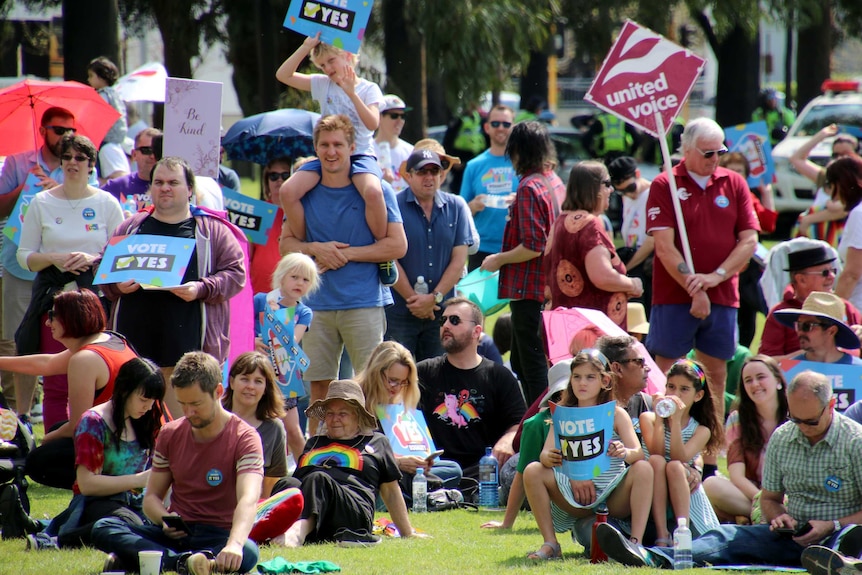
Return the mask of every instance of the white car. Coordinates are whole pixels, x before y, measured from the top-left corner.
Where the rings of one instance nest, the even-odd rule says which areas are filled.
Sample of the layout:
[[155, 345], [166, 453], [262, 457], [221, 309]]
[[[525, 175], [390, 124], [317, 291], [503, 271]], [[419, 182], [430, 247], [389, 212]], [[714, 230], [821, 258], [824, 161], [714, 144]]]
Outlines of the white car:
[[[773, 153], [777, 182], [774, 187], [776, 211], [798, 213], [807, 209], [811, 204], [817, 191], [813, 182], [797, 173], [788, 160], [794, 152], [820, 130], [824, 127], [834, 123], [838, 124], [841, 132], [852, 133], [858, 137], [862, 132], [862, 83], [855, 81], [832, 81], [828, 80], [823, 83], [824, 94], [812, 100], [802, 111], [784, 139], [775, 146]], [[816, 146], [809, 155], [809, 159], [818, 165], [825, 166], [831, 159], [832, 138], [827, 138]]]

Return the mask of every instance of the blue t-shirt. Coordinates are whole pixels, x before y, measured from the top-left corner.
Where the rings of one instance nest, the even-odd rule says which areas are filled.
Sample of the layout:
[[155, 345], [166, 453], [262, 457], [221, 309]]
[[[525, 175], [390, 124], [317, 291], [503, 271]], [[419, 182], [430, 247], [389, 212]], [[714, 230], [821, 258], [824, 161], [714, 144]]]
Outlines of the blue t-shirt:
[[[256, 337], [260, 337], [262, 324], [263, 313], [269, 309], [266, 300], [268, 294], [262, 292], [254, 295], [253, 299], [254, 317], [254, 331]], [[294, 320], [296, 325], [304, 325], [308, 329], [311, 323], [313, 316], [312, 310], [302, 302], [298, 302], [295, 309]], [[286, 306], [279, 304], [281, 308]]]
[[[835, 364], [852, 365], [862, 365], [862, 360], [858, 357], [849, 354], [845, 352], [839, 360], [831, 363]], [[805, 352], [803, 351], [796, 355], [791, 358], [792, 359], [806, 361]]]
[[489, 204], [483, 210], [472, 215], [481, 240], [480, 245], [481, 252], [498, 253], [502, 248], [502, 241], [508, 209], [505, 198], [516, 192], [519, 182], [508, 156], [494, 156], [487, 150], [466, 164], [460, 194], [467, 203], [480, 194], [490, 195]]
[[[353, 184], [342, 188], [332, 188], [319, 184], [302, 198], [306, 222], [306, 242], [323, 242], [336, 241], [346, 243], [354, 247], [372, 245], [375, 241], [365, 219], [365, 203]], [[381, 284], [378, 277], [378, 263], [350, 262], [341, 268], [325, 272], [321, 277], [321, 288], [306, 298], [306, 305], [316, 311], [330, 311], [384, 306], [392, 304], [393, 300], [389, 289]], [[382, 185], [384, 198], [387, 209], [387, 221], [391, 223], [403, 223], [392, 187], [383, 180]]]

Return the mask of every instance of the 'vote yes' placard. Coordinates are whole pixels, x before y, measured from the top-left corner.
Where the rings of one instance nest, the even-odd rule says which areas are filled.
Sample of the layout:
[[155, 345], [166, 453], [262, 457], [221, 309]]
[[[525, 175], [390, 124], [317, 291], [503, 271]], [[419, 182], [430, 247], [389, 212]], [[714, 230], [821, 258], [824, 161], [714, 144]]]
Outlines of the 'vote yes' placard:
[[320, 41], [353, 53], [358, 53], [372, 9], [373, 0], [291, 0], [284, 23], [284, 27], [307, 36], [313, 37], [320, 31]]
[[93, 284], [119, 283], [130, 280], [134, 280], [146, 288], [166, 288], [180, 286], [195, 246], [195, 239], [141, 234], [135, 234], [110, 238]]
[[601, 405], [588, 407], [566, 407], [550, 402], [555, 446], [562, 451], [562, 470], [571, 480], [586, 480], [596, 478], [610, 467], [610, 458], [607, 454], [607, 449], [613, 433], [616, 402], [612, 401]]
[[277, 206], [268, 202], [253, 199], [243, 194], [228, 188], [223, 188], [224, 204], [229, 220], [243, 231], [251, 242], [262, 245], [267, 244], [267, 235], [274, 222]]

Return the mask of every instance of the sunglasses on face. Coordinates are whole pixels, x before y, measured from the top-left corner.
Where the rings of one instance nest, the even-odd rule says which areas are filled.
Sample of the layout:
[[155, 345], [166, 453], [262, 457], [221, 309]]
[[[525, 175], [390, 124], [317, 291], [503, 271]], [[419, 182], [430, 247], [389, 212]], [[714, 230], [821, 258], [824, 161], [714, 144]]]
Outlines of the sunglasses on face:
[[633, 363], [642, 368], [645, 366], [645, 359], [640, 357], [632, 358], [621, 360], [617, 363], [625, 364], [629, 363]]
[[623, 194], [631, 194], [636, 192], [637, 188], [637, 182], [633, 182], [624, 188], [620, 188], [615, 185], [615, 190]]
[[140, 154], [149, 156], [150, 155], [154, 155], [154, 148], [151, 146], [142, 146], [136, 149]]
[[511, 127], [512, 126], [512, 122], [504, 121], [490, 121], [490, 125], [494, 128], [498, 128], [502, 127], [507, 129]]
[[62, 160], [68, 162], [73, 160], [77, 162], [89, 162], [90, 158], [85, 155], [79, 155], [63, 154], [61, 157]]
[[612, 183], [611, 179], [607, 178], [609, 179], [603, 179], [601, 183], [606, 187], [613, 189], [614, 188]]
[[55, 313], [53, 309], [47, 311], [47, 317], [49, 322], [53, 322], [54, 320]]
[[76, 134], [76, 129], [68, 127], [52, 125], [48, 125], [43, 127], [51, 130], [58, 136], [62, 136], [68, 133]]
[[828, 323], [819, 322], [815, 321], [796, 321], [795, 326], [796, 330], [805, 333], [811, 332], [814, 328], [819, 327], [825, 329], [832, 325]]
[[439, 176], [441, 172], [441, 167], [431, 167], [429, 168], [425, 168], [418, 170], [414, 172], [417, 176], [422, 177], [429, 175], [435, 176]]
[[288, 171], [283, 172], [272, 172], [268, 173], [267, 178], [270, 182], [274, 182], [280, 180], [286, 181], [290, 177], [291, 173]]
[[445, 325], [448, 320], [452, 324], [450, 325], [456, 326], [460, 325], [463, 321], [468, 321], [475, 324], [476, 322], [472, 320], [465, 320], [456, 315], [441, 315], [439, 322], [441, 327]]
[[795, 424], [800, 425], [812, 426], [812, 427], [816, 426], [820, 423], [820, 419], [822, 418], [823, 414], [828, 406], [828, 405], [824, 406], [817, 418], [813, 419], [800, 419], [790, 415], [788, 417], [789, 421]]
[[706, 159], [710, 159], [716, 155], [722, 156], [729, 151], [725, 146], [721, 148], [716, 150], [709, 150], [705, 151], [698, 148], [696, 148], [699, 153]]
[[812, 271], [800, 272], [804, 275], [809, 275], [822, 276], [823, 278], [827, 278], [831, 275], [837, 275], [837, 268], [829, 268], [817, 271]]
[[405, 113], [392, 113], [391, 112], [384, 114], [395, 120], [404, 120], [406, 115]]

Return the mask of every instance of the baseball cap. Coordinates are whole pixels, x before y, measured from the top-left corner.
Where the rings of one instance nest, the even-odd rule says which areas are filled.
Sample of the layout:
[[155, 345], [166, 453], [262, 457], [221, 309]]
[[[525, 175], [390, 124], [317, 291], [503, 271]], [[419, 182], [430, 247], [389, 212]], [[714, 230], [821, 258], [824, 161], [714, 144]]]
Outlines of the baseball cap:
[[433, 151], [426, 149], [413, 150], [406, 162], [406, 168], [408, 172], [420, 169], [427, 165], [432, 164], [442, 168], [442, 163], [439, 154]]
[[392, 94], [388, 94], [384, 96], [384, 103], [380, 110], [381, 113], [386, 112], [390, 110], [402, 109], [406, 112], [412, 110], [412, 108], [407, 106], [403, 100], [399, 96]]

